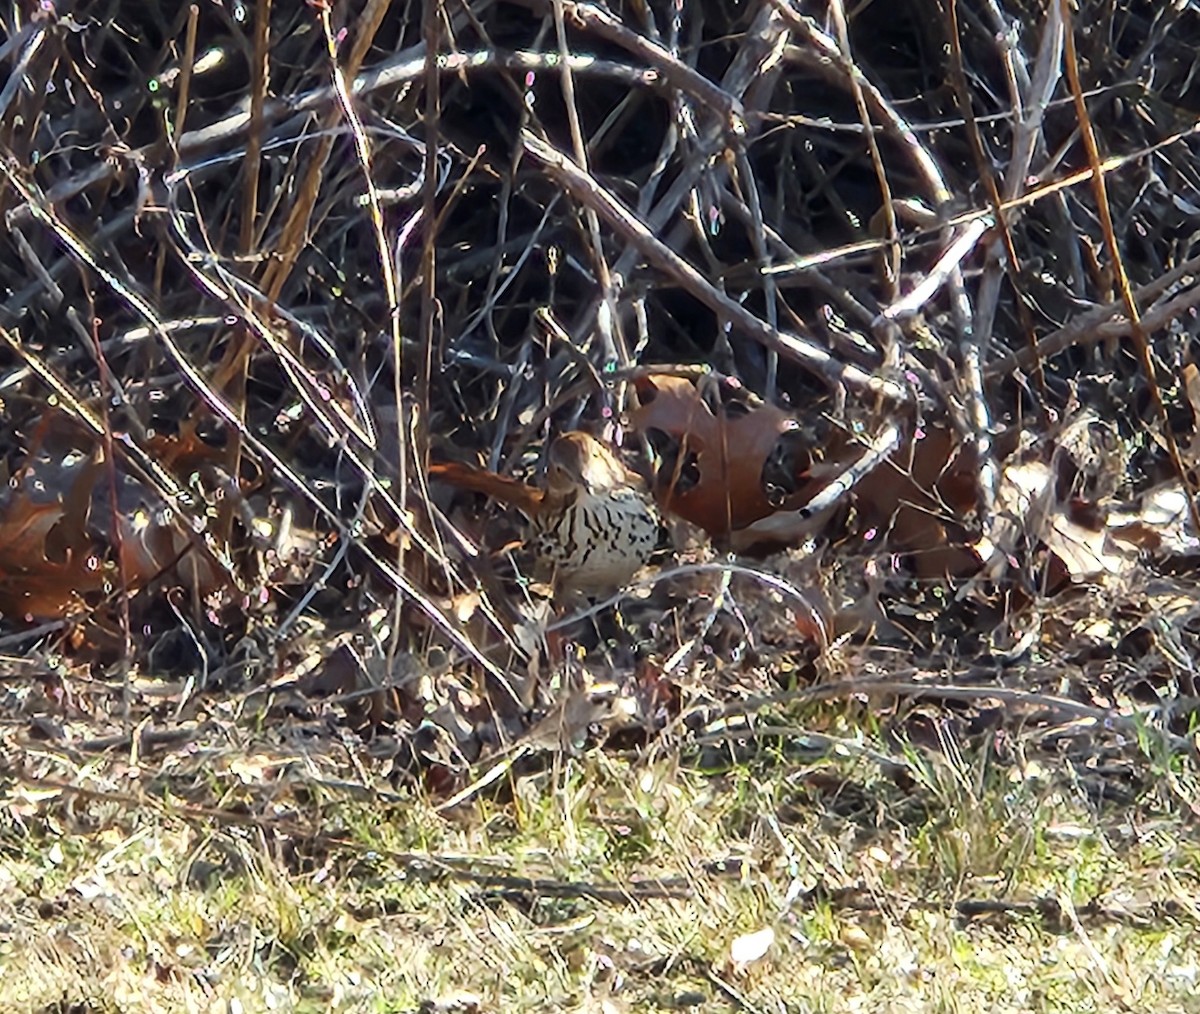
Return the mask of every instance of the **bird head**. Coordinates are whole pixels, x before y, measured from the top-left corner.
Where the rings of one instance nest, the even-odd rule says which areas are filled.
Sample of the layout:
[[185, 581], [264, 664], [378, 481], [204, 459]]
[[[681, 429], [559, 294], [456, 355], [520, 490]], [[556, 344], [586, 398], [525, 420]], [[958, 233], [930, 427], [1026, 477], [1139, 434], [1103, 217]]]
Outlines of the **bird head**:
[[613, 452], [606, 445], [582, 431], [572, 431], [561, 435], [552, 442], [548, 454], [548, 486], [550, 490], [562, 493], [581, 488], [591, 494], [610, 490], [631, 481], [629, 472]]

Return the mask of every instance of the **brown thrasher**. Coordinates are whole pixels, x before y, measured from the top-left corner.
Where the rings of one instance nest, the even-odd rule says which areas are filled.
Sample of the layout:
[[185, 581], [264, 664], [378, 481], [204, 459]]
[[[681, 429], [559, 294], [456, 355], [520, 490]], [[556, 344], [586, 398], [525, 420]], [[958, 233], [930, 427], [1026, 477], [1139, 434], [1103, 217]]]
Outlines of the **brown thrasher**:
[[609, 447], [583, 431], [571, 431], [558, 436], [549, 447], [546, 486], [541, 489], [472, 465], [451, 462], [430, 465], [430, 476], [460, 488], [482, 493], [522, 511], [530, 520], [528, 541], [535, 563], [535, 578], [551, 582], [557, 595], [605, 595], [624, 585], [648, 560], [657, 546], [661, 517], [640, 476], [629, 470]]

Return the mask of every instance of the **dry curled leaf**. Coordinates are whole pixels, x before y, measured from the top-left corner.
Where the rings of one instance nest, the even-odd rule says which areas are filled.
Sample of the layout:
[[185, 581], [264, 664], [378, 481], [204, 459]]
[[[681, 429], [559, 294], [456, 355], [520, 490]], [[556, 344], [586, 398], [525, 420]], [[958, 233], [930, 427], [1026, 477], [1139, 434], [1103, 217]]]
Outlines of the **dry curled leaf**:
[[[69, 514], [62, 501], [34, 502], [24, 490], [17, 490], [0, 509], [0, 613], [36, 619], [59, 618], [69, 613], [82, 602], [82, 594], [102, 588], [105, 581], [104, 570], [86, 542], [86, 519]], [[48, 547], [48, 540], [55, 544], [52, 552]]]
[[197, 416], [189, 416], [181, 420], [176, 434], [156, 433], [149, 436], [145, 443], [146, 449], [165, 470], [178, 474], [186, 474], [206, 464], [219, 462], [226, 456], [222, 449], [213, 445], [199, 435], [199, 430], [203, 420]]
[[[811, 499], [863, 455], [863, 447], [837, 427], [817, 435], [814, 422], [804, 426], [780, 408], [769, 405], [748, 405], [733, 398], [714, 398], [701, 389], [714, 380], [701, 380], [699, 387], [683, 377], [654, 373], [636, 381], [642, 405], [631, 414], [632, 424], [643, 432], [664, 458], [655, 482], [655, 493], [664, 508], [697, 525], [741, 553], [795, 543], [824, 521], [805, 513]], [[958, 453], [955, 437], [947, 430], [924, 429], [917, 438], [905, 438], [900, 448], [853, 487], [859, 529], [867, 538], [886, 533], [889, 548], [906, 553], [921, 576], [973, 573], [979, 565], [974, 555], [962, 547], [963, 535], [955, 523], [973, 508], [974, 480], [969, 460]]]
[[808, 494], [799, 492], [811, 463], [811, 449], [798, 421], [776, 405], [749, 406], [736, 400], [723, 400], [714, 380], [702, 379], [699, 387], [684, 377], [652, 373], [635, 382], [641, 404], [631, 415], [632, 424], [646, 436], [664, 458], [653, 487], [661, 506], [705, 530], [713, 537], [722, 538], [782, 509], [794, 509], [802, 505]]

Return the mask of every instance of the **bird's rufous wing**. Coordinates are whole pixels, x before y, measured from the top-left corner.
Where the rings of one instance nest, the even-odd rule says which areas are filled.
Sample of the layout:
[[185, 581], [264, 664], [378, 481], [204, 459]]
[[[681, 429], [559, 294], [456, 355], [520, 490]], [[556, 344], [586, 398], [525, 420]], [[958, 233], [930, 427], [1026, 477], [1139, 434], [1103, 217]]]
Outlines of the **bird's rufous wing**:
[[545, 496], [544, 491], [517, 480], [480, 467], [458, 462], [432, 463], [429, 468], [429, 477], [449, 484], [457, 488], [481, 493], [499, 502], [516, 508], [531, 516], [537, 513]]

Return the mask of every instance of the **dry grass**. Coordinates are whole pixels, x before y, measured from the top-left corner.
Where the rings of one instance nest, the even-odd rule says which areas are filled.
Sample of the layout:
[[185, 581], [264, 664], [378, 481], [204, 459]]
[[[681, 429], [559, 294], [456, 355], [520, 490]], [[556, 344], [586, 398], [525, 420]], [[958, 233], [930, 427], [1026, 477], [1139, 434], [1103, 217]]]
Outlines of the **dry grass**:
[[[203, 800], [132, 801], [102, 794], [129, 777], [112, 764], [94, 764], [76, 779], [101, 795], [9, 788], [0, 873], [4, 1010], [316, 1010], [415, 1011], [433, 1003], [487, 1011], [741, 1009], [755, 1011], [1188, 1010], [1200, 966], [1195, 903], [1200, 853], [1171, 801], [1151, 794], [1130, 806], [1094, 806], [1059, 777], [962, 758], [953, 765], [918, 751], [897, 754], [889, 767], [833, 755], [796, 766], [767, 752], [718, 774], [691, 771], [676, 757], [619, 758], [595, 752], [511, 783], [512, 794], [443, 813], [417, 795], [389, 801], [354, 800], [327, 784], [294, 776], [256, 785], [214, 769]], [[730, 959], [735, 938], [768, 928], [776, 937], [765, 957], [740, 967]], [[250, 799], [267, 800], [258, 817], [238, 819]]]

